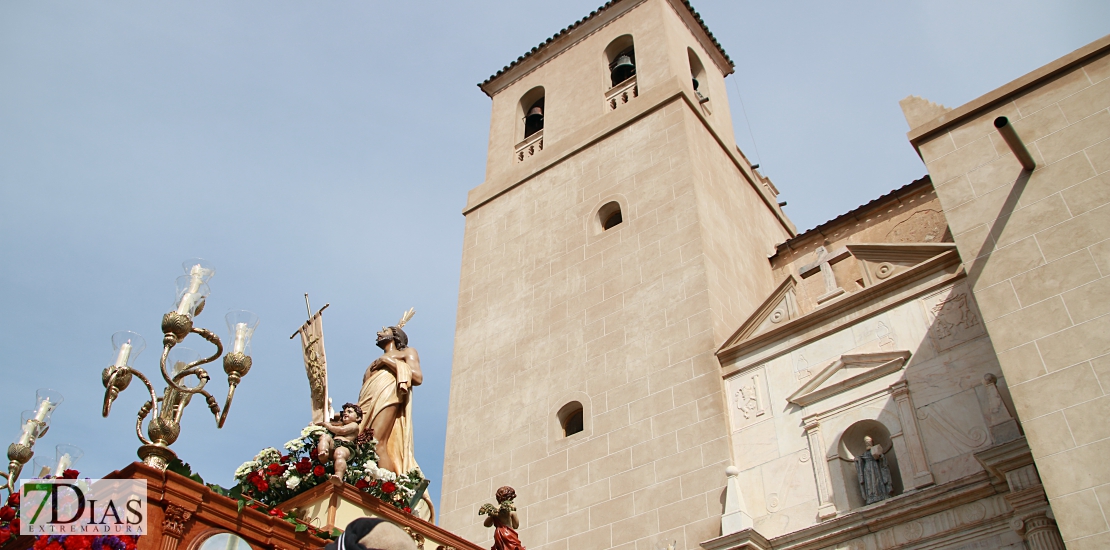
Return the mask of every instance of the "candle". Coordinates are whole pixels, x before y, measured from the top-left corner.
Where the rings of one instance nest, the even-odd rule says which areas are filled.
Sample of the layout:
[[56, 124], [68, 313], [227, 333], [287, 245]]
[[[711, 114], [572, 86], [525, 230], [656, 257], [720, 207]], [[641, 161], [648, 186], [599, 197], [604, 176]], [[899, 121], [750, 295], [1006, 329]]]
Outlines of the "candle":
[[196, 294], [192, 292], [186, 292], [182, 297], [176, 312], [180, 315], [192, 315], [194, 301]]
[[52, 403], [50, 402], [49, 398], [44, 398], [40, 403], [38, 408], [35, 414], [34, 420], [41, 423], [45, 421], [46, 417], [53, 409]]
[[66, 453], [61, 456], [61, 457], [55, 470], [55, 476], [61, 476], [69, 467], [72, 463], [72, 459], [70, 454]]
[[203, 276], [207, 270], [205, 270], [198, 264], [191, 267], [189, 274], [191, 279], [189, 293], [197, 293], [203, 281]]
[[34, 433], [36, 432], [35, 428], [36, 426], [34, 422], [29, 420], [22, 426], [22, 433], [18, 441], [19, 445], [30, 445], [30, 443]]
[[129, 340], [125, 343], [121, 344], [114, 366], [119, 367], [126, 367], [132, 348]]
[[235, 325], [235, 335], [232, 353], [245, 353], [246, 342], [249, 334], [248, 324], [240, 322]]

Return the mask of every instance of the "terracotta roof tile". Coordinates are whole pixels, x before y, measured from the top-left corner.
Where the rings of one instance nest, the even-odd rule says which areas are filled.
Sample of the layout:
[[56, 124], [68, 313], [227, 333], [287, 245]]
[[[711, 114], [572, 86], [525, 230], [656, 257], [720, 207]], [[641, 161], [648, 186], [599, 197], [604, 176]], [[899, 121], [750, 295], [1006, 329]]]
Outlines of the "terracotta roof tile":
[[830, 229], [856, 217], [860, 214], [883, 204], [897, 197], [914, 192], [919, 188], [932, 185], [930, 176], [926, 175], [921, 178], [913, 181], [901, 187], [887, 193], [811, 229], [805, 231], [776, 246], [776, 255], [783, 253], [818, 233], [823, 234]]
[[[611, 0], [593, 12], [555, 34], [494, 74], [478, 85], [480, 89], [539, 51], [550, 43], [559, 38], [586, 22], [622, 0]], [[681, 0], [683, 4], [690, 12], [718, 50], [728, 62], [730, 66], [735, 66], [731, 59], [706, 25], [700, 15], [693, 7], [688, 0]]]

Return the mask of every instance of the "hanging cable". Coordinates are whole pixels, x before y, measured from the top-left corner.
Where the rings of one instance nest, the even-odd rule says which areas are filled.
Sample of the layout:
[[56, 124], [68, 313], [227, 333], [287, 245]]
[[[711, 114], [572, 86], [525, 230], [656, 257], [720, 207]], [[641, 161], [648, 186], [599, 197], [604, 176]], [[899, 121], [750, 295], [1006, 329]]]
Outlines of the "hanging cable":
[[762, 164], [761, 156], [759, 152], [758, 146], [756, 143], [748, 115], [747, 115], [745, 106], [737, 84], [736, 83], [736, 78], [734, 78], [732, 82], [742, 108], [742, 110], [749, 132], [757, 158], [757, 166]]

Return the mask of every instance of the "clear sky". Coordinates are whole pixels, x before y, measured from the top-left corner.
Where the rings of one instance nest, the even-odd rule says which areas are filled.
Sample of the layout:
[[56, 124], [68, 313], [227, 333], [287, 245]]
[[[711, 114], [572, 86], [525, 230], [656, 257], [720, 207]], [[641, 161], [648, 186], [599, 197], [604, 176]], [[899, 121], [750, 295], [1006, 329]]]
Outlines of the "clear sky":
[[[212, 294], [197, 324], [226, 334], [222, 315], [230, 309], [253, 309], [262, 320], [253, 345], [254, 367], [241, 384], [225, 427], [220, 431], [200, 399], [187, 409], [176, 451], [208, 481], [230, 486], [234, 469], [262, 448], [291, 440], [309, 420], [308, 388], [297, 341], [288, 338], [305, 319], [303, 293], [309, 292], [314, 309], [330, 303], [324, 325], [334, 401], [355, 400], [364, 369], [377, 354], [373, 333], [413, 306], [418, 313], [405, 329], [422, 357], [425, 383], [415, 390], [417, 459], [434, 482], [441, 474], [466, 192], [484, 180], [490, 100], [474, 85], [595, 8], [600, 0], [560, 0], [556, 2], [204, 1], [181, 2], [9, 0], [0, 4], [0, 308], [0, 438], [16, 438], [21, 411], [33, 407], [35, 388], [50, 387], [66, 395], [50, 431], [36, 446], [39, 456], [53, 456], [56, 443], [73, 443], [85, 449], [81, 472], [97, 477], [135, 461], [134, 416], [144, 399], [138, 380], [118, 399], [108, 420], [100, 417], [101, 371], [113, 358], [109, 337], [117, 330], [136, 330], [149, 343], [137, 366], [156, 379], [160, 316], [171, 308], [180, 261], [198, 255], [216, 264]], [[908, 141], [898, 101], [912, 93], [954, 108], [1110, 32], [1110, 4], [1102, 0], [854, 2], [766, 2], [695, 0], [695, 6], [736, 64], [729, 96], [740, 148], [775, 182], [799, 231], [811, 227], [926, 174]], [[227, 384], [217, 363], [208, 387], [223, 400]], [[211, 349], [194, 335], [182, 344], [200, 351]]]

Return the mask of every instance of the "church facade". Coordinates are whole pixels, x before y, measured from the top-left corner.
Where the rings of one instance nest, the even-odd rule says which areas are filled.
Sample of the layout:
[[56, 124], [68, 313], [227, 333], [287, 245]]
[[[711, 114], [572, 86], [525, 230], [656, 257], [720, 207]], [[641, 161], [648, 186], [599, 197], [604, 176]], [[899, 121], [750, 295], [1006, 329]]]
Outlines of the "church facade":
[[[486, 179], [468, 197], [440, 519], [443, 528], [488, 547], [490, 534], [479, 522], [478, 509], [503, 485], [515, 487], [524, 546], [536, 549], [783, 548], [1064, 548], [1096, 547], [1107, 529], [1098, 500], [1110, 470], [1094, 461], [1102, 432], [1072, 419], [1100, 419], [1099, 362], [1110, 342], [1099, 324], [1107, 312], [1105, 230], [1099, 209], [1107, 197], [1105, 127], [1096, 129], [1108, 106], [1107, 40], [971, 106], [950, 110], [912, 97], [902, 103], [929, 175], [800, 235], [781, 209], [775, 188], [735, 145], [724, 80], [734, 66], [696, 12], [685, 0], [614, 0], [551, 38], [479, 85], [493, 99]], [[1024, 169], [990, 122], [1004, 111], [1029, 143], [1041, 167]], [[1069, 251], [1032, 261], [1038, 230], [1063, 240], [1061, 223], [1071, 223]], [[1067, 475], [1052, 459], [1063, 449], [1096, 473]], [[1059, 201], [1076, 221], [1056, 219], [1047, 201]], [[1080, 315], [1063, 306], [1070, 300], [1085, 307]], [[1042, 314], [1051, 325], [1033, 330]]]

